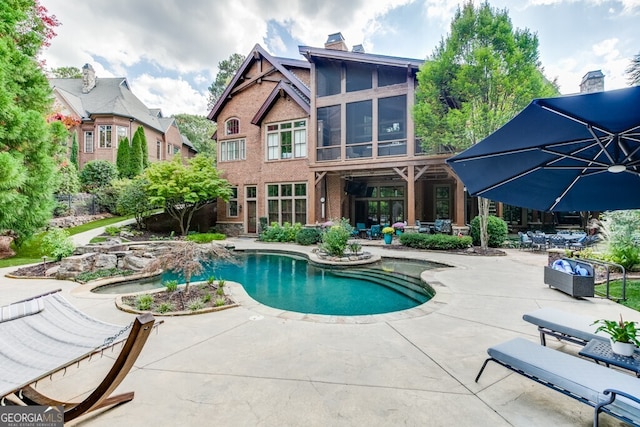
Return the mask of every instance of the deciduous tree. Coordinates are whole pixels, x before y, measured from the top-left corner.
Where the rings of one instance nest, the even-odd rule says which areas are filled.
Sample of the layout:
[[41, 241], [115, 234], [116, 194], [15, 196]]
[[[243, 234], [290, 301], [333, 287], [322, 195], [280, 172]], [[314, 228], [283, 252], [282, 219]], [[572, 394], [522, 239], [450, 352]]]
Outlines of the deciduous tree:
[[214, 123], [203, 116], [187, 114], [179, 114], [174, 116], [180, 132], [187, 137], [194, 146], [198, 153], [206, 155], [211, 158], [215, 163], [216, 157], [216, 147], [215, 142], [211, 138], [217, 129]]
[[[424, 147], [432, 150], [443, 145], [454, 151], [460, 151], [480, 141], [512, 118], [534, 98], [557, 95], [557, 87], [544, 77], [539, 59], [537, 36], [528, 30], [513, 29], [507, 10], [492, 9], [486, 1], [476, 9], [472, 2], [466, 2], [456, 13], [452, 21], [448, 37], [443, 39], [418, 73], [419, 82], [414, 113], [417, 134], [422, 137]], [[480, 198], [481, 232], [481, 247], [487, 248], [487, 226], [489, 201]]]
[[56, 78], [82, 78], [82, 72], [79, 68], [70, 66], [68, 67], [61, 67], [55, 68], [51, 70], [51, 74]]
[[151, 201], [154, 205], [163, 206], [166, 212], [176, 220], [179, 224], [182, 236], [187, 234], [194, 213], [209, 203], [219, 198], [227, 202], [231, 195], [231, 187], [227, 180], [220, 178], [217, 170], [213, 165], [210, 158], [199, 154], [189, 160], [187, 165], [183, 164], [181, 158], [176, 156], [171, 162], [161, 162], [153, 163], [143, 174], [149, 183], [146, 189]]

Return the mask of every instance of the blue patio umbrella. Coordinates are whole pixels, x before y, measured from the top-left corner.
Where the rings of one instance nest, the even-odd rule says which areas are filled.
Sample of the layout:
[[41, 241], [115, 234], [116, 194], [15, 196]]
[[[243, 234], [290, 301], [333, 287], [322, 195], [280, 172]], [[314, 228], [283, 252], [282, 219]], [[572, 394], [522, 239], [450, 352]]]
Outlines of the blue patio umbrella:
[[545, 211], [598, 211], [640, 208], [640, 86], [623, 89], [534, 100], [512, 120], [477, 144], [446, 160], [464, 183], [470, 195], [483, 197], [516, 206]]

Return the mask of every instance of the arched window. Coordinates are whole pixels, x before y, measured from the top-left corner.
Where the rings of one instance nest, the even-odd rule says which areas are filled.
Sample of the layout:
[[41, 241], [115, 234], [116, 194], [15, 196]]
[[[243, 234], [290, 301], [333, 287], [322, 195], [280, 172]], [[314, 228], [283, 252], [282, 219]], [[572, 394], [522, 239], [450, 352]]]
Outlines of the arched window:
[[227, 120], [225, 126], [225, 134], [227, 135], [231, 135], [238, 134], [239, 132], [239, 120], [235, 118], [234, 118]]

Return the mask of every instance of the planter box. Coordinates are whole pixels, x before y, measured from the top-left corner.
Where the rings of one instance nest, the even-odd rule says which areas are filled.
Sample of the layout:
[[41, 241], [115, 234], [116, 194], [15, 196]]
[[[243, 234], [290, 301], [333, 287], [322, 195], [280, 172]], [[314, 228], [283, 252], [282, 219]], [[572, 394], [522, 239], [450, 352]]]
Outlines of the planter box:
[[556, 270], [548, 266], [544, 266], [544, 283], [574, 297], [594, 297], [594, 275], [593, 266], [590, 264], [573, 260], [566, 259], [574, 269], [577, 264], [584, 268], [589, 272], [589, 276], [573, 275], [560, 270]]

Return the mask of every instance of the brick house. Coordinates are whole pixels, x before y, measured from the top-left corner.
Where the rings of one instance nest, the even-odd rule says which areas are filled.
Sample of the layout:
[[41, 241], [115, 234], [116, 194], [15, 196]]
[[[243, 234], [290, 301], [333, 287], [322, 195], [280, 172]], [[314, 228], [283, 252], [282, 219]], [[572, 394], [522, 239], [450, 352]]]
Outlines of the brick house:
[[405, 221], [411, 226], [418, 220], [429, 222], [439, 218], [450, 218], [456, 227], [463, 227], [470, 218], [465, 209], [475, 209], [462, 184], [444, 162], [451, 152], [424, 153], [415, 134], [412, 111], [417, 83], [416, 75], [423, 60], [368, 54], [359, 45], [348, 51], [342, 35], [338, 33], [329, 36], [324, 48], [299, 46], [299, 52], [307, 61], [273, 57], [258, 44], [254, 47], [208, 116], [218, 123], [218, 168], [234, 187], [235, 195], [228, 203], [218, 203], [218, 229], [229, 235], [257, 233], [259, 217], [268, 217], [268, 222], [314, 224], [341, 217], [349, 218], [351, 223], [384, 224]]
[[176, 155], [186, 158], [195, 156], [196, 151], [190, 141], [181, 134], [173, 117], [163, 117], [160, 109], [148, 109], [131, 91], [126, 78], [97, 78], [91, 64], [87, 64], [82, 68], [83, 78], [55, 78], [49, 79], [54, 95], [54, 110], [61, 114], [72, 118], [81, 123], [70, 130], [77, 134], [79, 169], [92, 160], [105, 160], [115, 163], [119, 140], [126, 137], [130, 140], [139, 126], [144, 128], [150, 162], [170, 160]]

